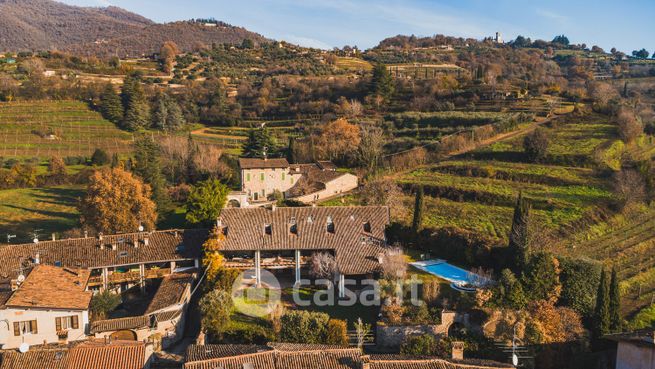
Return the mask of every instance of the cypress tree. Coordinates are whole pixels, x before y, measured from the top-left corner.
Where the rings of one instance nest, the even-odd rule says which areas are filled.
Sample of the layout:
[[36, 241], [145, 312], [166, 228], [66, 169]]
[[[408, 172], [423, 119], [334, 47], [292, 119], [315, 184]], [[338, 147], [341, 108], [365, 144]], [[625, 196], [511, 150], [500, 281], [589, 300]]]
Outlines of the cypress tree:
[[613, 268], [612, 270], [609, 291], [609, 304], [610, 326], [610, 332], [616, 333], [621, 331], [620, 299], [620, 295], [618, 278], [616, 270]]
[[150, 119], [150, 109], [142, 87], [137, 76], [127, 76], [125, 80], [122, 91], [121, 98], [125, 112], [122, 123], [124, 129], [137, 130], [148, 126]]
[[296, 152], [295, 138], [291, 136], [290, 135], [289, 140], [287, 152], [287, 159], [291, 164], [296, 163]]
[[186, 175], [188, 183], [194, 183], [198, 172], [198, 169], [196, 163], [196, 157], [198, 153], [198, 148], [195, 143], [190, 132], [187, 139], [187, 146], [186, 169]]
[[100, 100], [100, 109], [102, 114], [104, 118], [116, 124], [120, 123], [123, 119], [124, 111], [121, 100], [111, 83], [108, 83], [105, 87], [101, 95]]
[[412, 230], [415, 235], [419, 232], [422, 225], [424, 210], [424, 192], [423, 185], [417, 188], [416, 194], [412, 226]]
[[512, 269], [519, 276], [527, 264], [529, 253], [529, 220], [530, 206], [520, 192], [514, 210], [513, 221], [509, 238], [509, 249]]
[[597, 294], [594, 322], [594, 335], [597, 340], [610, 332], [610, 312], [609, 289], [606, 272], [603, 268]]

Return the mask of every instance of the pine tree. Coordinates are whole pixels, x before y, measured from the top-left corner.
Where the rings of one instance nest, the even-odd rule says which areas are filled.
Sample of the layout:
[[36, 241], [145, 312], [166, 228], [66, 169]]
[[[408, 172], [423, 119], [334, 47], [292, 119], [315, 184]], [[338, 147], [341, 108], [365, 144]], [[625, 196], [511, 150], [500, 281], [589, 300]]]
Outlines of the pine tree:
[[618, 278], [615, 268], [612, 269], [609, 291], [609, 305], [610, 327], [610, 331], [613, 333], [617, 333], [621, 331], [621, 327], [620, 302], [620, 294]]
[[263, 158], [265, 154], [269, 157], [277, 155], [277, 145], [276, 141], [266, 127], [254, 130], [251, 130], [248, 135], [248, 138], [244, 144], [243, 154], [245, 157], [256, 158]]
[[155, 97], [152, 114], [152, 126], [159, 129], [170, 131], [175, 131], [181, 128], [185, 123], [183, 114], [178, 104], [168, 95], [166, 93], [160, 92]]
[[111, 83], [108, 83], [102, 93], [100, 99], [100, 107], [101, 113], [104, 118], [118, 125], [123, 119], [124, 111], [121, 100], [119, 96]]
[[530, 207], [521, 192], [518, 197], [514, 212], [513, 221], [509, 238], [509, 247], [510, 257], [512, 261], [512, 269], [516, 274], [520, 274], [527, 264], [530, 251], [529, 244], [529, 219]]
[[388, 102], [392, 98], [395, 91], [395, 87], [393, 79], [387, 68], [384, 64], [377, 64], [374, 68], [373, 72], [372, 81], [372, 87], [371, 91], [373, 95], [381, 96], [384, 100]]
[[597, 294], [594, 322], [594, 335], [597, 340], [610, 332], [610, 306], [609, 289], [606, 272], [603, 268]]
[[172, 204], [169, 196], [166, 190], [166, 183], [162, 173], [160, 161], [160, 148], [150, 136], [141, 136], [135, 143], [135, 161], [133, 169], [134, 173], [141, 177], [145, 183], [149, 184], [151, 188], [153, 201], [156, 203], [158, 212], [163, 213], [169, 212], [172, 208]]
[[149, 125], [150, 119], [150, 115], [149, 106], [142, 87], [139, 78], [135, 76], [127, 76], [125, 80], [122, 91], [121, 98], [125, 112], [122, 123], [123, 128], [130, 130], [136, 130], [145, 128]]
[[415, 200], [414, 213], [413, 215], [412, 230], [415, 235], [419, 232], [422, 225], [424, 210], [424, 190], [422, 185], [417, 190]]

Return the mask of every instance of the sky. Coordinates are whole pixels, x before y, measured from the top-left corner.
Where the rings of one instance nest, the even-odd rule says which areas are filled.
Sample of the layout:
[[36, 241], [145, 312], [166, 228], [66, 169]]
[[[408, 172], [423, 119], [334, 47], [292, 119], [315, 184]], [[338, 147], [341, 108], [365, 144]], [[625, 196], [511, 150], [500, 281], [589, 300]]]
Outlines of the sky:
[[655, 50], [655, 29], [652, 24], [655, 7], [655, 0], [441, 0], [199, 0], [58, 0], [67, 4], [86, 6], [118, 6], [145, 16], [157, 22], [213, 17], [236, 26], [241, 26], [270, 38], [286, 41], [302, 45], [327, 49], [349, 45], [365, 49], [373, 47], [382, 39], [400, 34], [423, 36], [438, 34], [481, 39], [499, 32], [506, 41], [521, 35], [535, 39], [552, 40], [555, 35], [564, 34], [574, 43], [586, 43], [588, 47], [598, 45], [608, 50], [613, 47], [629, 53], [633, 50], [645, 48], [651, 52]]

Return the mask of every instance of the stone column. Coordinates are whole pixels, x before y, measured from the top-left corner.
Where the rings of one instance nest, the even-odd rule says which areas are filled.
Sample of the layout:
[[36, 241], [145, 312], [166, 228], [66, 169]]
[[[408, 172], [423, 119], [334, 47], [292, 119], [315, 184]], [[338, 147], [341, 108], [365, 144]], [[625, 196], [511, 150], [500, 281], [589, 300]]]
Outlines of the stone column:
[[106, 268], [102, 268], [102, 275], [103, 287], [103, 291], [107, 289], [108, 287], [108, 268], [104, 267]]
[[176, 263], [175, 261], [171, 261], [170, 264], [170, 274], [173, 274], [176, 267]]
[[301, 277], [301, 265], [300, 267], [301, 259], [301, 251], [299, 250], [295, 250], [295, 282], [296, 286], [300, 281]]
[[338, 294], [339, 298], [345, 298], [345, 275], [338, 273]]
[[142, 292], [145, 288], [145, 264], [139, 264], [140, 284], [140, 285]]
[[257, 288], [261, 286], [261, 251], [257, 250], [256, 252], [255, 250], [255, 274]]

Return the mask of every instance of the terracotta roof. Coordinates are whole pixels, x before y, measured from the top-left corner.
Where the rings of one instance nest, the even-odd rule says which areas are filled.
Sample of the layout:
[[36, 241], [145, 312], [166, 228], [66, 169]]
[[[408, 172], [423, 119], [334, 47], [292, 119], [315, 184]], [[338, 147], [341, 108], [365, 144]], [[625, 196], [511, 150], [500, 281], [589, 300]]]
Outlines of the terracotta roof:
[[74, 347], [69, 351], [66, 369], [142, 369], [146, 363], [145, 344], [141, 342], [131, 341], [111, 341], [111, 343], [105, 343], [104, 340], [90, 340], [82, 343]]
[[631, 332], [625, 332], [616, 334], [612, 334], [604, 336], [604, 338], [615, 341], [620, 342], [629, 342], [636, 345], [647, 347], [655, 347], [655, 326], [649, 329], [643, 329]]
[[[17, 261], [23, 259], [28, 263], [33, 261], [38, 253], [41, 264], [54, 265], [76, 268], [97, 268], [110, 266], [134, 264], [145, 262], [161, 262], [175, 260], [193, 259], [200, 257], [202, 244], [208, 235], [206, 230], [161, 231], [136, 233], [103, 236], [102, 241], [94, 237], [40, 242], [36, 244], [32, 243], [0, 246], [0, 279], [16, 278], [17, 272]], [[143, 239], [148, 235], [148, 245], [144, 244]], [[116, 249], [112, 250], [112, 244], [116, 245]]]
[[193, 276], [189, 274], [180, 274], [176, 273], [167, 276], [163, 278], [145, 313], [147, 315], [166, 308], [181, 302], [184, 294], [193, 281]]
[[37, 265], [29, 274], [21, 285], [12, 295], [6, 303], [6, 306], [15, 307], [67, 309], [78, 310], [87, 310], [93, 293], [85, 290], [90, 271], [82, 269], [72, 269], [55, 267], [47, 265]]
[[[389, 212], [387, 207], [371, 206], [369, 207], [291, 207], [272, 210], [260, 208], [229, 208], [222, 211], [220, 219], [227, 232], [223, 249], [227, 251], [267, 250], [334, 250], [340, 271], [345, 274], [364, 274], [377, 271], [379, 267], [378, 257], [384, 250], [385, 229], [389, 222]], [[297, 227], [297, 234], [290, 233], [289, 228], [291, 220], [295, 220]], [[327, 228], [328, 218], [334, 223], [334, 232], [328, 232]], [[264, 228], [269, 223], [272, 228], [270, 235], [264, 233]]]
[[[202, 354], [202, 346], [196, 346], [188, 350], [185, 369], [214, 369], [218, 367], [224, 369], [243, 369], [244, 364], [251, 364], [253, 369], [360, 369], [359, 363], [360, 349], [337, 346], [316, 345], [270, 344], [266, 346], [256, 346], [250, 351], [247, 346], [239, 345], [211, 345], [209, 353]], [[200, 359], [194, 362], [194, 358]]]
[[12, 295], [14, 293], [11, 291], [0, 291], [0, 309], [4, 309], [7, 301]]
[[68, 348], [59, 348], [57, 349], [37, 349], [31, 350], [25, 353], [20, 353], [14, 350], [6, 350], [0, 352], [0, 369], [66, 369], [68, 360]]
[[197, 345], [193, 344], [187, 347], [185, 361], [190, 362], [201, 361], [213, 359], [251, 354], [260, 352], [271, 351], [271, 347], [264, 345], [251, 345], [229, 344], [219, 344]]
[[499, 369], [512, 368], [512, 365], [497, 362], [481, 360], [466, 360], [454, 362], [445, 360], [440, 358], [430, 357], [418, 357], [398, 355], [371, 355], [369, 359], [370, 365], [370, 369]]
[[[92, 334], [129, 329], [140, 329], [149, 327], [152, 322], [152, 315], [144, 315], [132, 317], [128, 317], [95, 321], [91, 323], [90, 333]], [[154, 318], [156, 322], [160, 322], [172, 320], [180, 316], [181, 312], [181, 308], [176, 310], [168, 311], [154, 314]]]
[[239, 158], [239, 167], [242, 169], [279, 168], [289, 168], [290, 164], [288, 163], [287, 159], [283, 158], [269, 158], [265, 160], [258, 158]]

